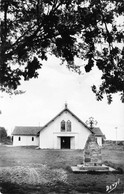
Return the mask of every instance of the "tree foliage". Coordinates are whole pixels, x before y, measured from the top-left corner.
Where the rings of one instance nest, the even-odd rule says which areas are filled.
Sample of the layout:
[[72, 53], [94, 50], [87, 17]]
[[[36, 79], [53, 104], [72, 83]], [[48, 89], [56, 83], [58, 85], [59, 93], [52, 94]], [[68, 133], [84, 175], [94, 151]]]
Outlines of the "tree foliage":
[[112, 94], [119, 92], [122, 102], [124, 102], [124, 48], [123, 44], [124, 40], [124, 25], [118, 25], [116, 19], [124, 15], [124, 0], [118, 0], [62, 0], [1, 0], [1, 11], [2, 15], [1, 28], [0, 67], [0, 80], [1, 90], [10, 90], [8, 89], [16, 90], [19, 85], [20, 85], [21, 79], [27, 80], [38, 77], [38, 71], [42, 66], [42, 60], [47, 60], [47, 53], [53, 54], [62, 60], [67, 62], [67, 67], [81, 74], [81, 68], [80, 64], [75, 64], [75, 57], [81, 58], [84, 62], [84, 67], [86, 72], [91, 71], [93, 66], [97, 66], [100, 71], [102, 71], [102, 82], [98, 89], [93, 84], [92, 89], [96, 95], [98, 100], [102, 100], [104, 94], [106, 93], [109, 104], [112, 100]]
[[7, 138], [7, 133], [4, 127], [0, 127], [0, 141], [1, 141], [6, 138]]

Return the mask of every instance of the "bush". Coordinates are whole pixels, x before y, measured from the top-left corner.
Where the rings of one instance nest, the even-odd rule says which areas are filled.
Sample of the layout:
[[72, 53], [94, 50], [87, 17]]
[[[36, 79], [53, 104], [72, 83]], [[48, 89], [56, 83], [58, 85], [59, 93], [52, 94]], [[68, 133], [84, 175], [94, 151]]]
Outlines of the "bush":
[[65, 168], [68, 172], [72, 172], [72, 170], [70, 166], [66, 166], [66, 168]]
[[4, 127], [0, 127], [0, 142], [1, 142], [5, 139], [7, 138], [7, 133]]

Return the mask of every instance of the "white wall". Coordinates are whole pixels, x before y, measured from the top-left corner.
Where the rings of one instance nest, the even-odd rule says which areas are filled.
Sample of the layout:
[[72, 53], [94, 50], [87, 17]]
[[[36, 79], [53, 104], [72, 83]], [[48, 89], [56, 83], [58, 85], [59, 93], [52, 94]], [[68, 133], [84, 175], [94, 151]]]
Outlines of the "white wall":
[[[63, 115], [58, 116], [56, 120], [55, 120], [51, 123], [45, 128], [40, 132], [40, 148], [60, 149], [60, 137], [63, 136], [67, 136], [71, 137], [71, 149], [83, 149], [85, 145], [86, 141], [88, 137], [91, 133], [87, 128], [86, 128], [69, 113], [67, 112], [65, 112], [61, 114]], [[60, 124], [62, 120], [66, 121], [70, 120], [71, 122], [72, 129], [71, 132], [61, 132], [60, 125]]]
[[[16, 146], [32, 146], [30, 145], [34, 146], [38, 146], [39, 144], [39, 137], [33, 136], [23, 136], [25, 135], [21, 136], [16, 135], [14, 136], [13, 137], [13, 145]], [[34, 141], [32, 141], [32, 137], [34, 137]], [[21, 138], [19, 142], [19, 136]]]

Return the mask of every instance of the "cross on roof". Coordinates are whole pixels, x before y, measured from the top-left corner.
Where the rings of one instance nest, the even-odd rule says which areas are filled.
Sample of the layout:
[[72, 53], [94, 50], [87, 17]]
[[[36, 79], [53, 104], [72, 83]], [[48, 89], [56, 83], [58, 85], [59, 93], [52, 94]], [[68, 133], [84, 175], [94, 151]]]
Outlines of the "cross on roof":
[[65, 109], [69, 108], [68, 107], [68, 104], [66, 102], [65, 104]]

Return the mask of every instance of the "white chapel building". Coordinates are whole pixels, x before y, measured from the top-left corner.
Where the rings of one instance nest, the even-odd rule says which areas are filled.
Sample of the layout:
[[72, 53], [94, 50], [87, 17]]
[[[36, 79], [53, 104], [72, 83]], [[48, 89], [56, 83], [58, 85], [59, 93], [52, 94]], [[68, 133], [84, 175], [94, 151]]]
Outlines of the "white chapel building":
[[33, 127], [16, 126], [12, 134], [13, 138], [13, 145], [16, 146], [37, 146], [41, 148], [42, 149], [83, 149], [90, 134], [94, 134], [96, 136], [97, 142], [100, 146], [102, 146], [102, 142], [105, 137], [100, 129], [101, 128], [93, 128], [92, 130], [83, 122], [73, 113], [68, 109], [67, 104], [65, 104], [65, 108], [44, 126], [42, 127]]

